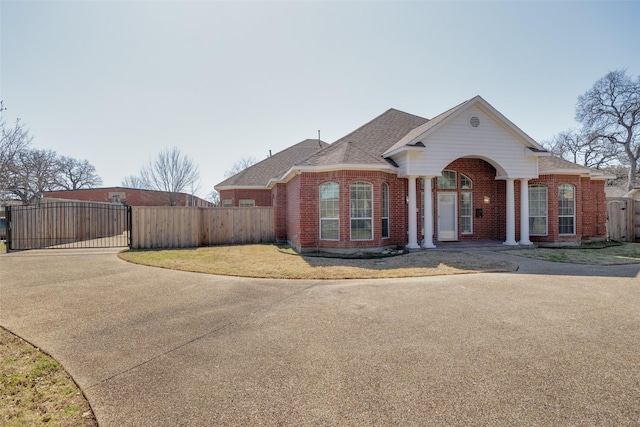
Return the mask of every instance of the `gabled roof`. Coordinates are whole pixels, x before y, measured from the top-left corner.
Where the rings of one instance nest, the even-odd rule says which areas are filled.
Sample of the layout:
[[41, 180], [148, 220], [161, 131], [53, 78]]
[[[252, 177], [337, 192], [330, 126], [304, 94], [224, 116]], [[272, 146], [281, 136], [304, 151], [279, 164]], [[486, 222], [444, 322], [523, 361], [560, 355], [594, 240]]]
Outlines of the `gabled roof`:
[[383, 153], [411, 130], [427, 122], [428, 119], [393, 109], [389, 110], [342, 138], [338, 140], [325, 149], [317, 153], [299, 166], [360, 165], [366, 164], [373, 165], [386, 165], [390, 164], [382, 157]]
[[546, 152], [545, 149], [514, 124], [510, 121], [480, 96], [478, 95], [458, 105], [435, 117], [431, 120], [412, 130], [405, 135], [384, 153], [385, 157], [390, 156], [403, 149], [409, 147], [414, 146], [431, 133], [435, 131], [446, 123], [452, 118], [473, 106], [478, 105], [484, 110], [493, 116], [509, 128], [523, 140], [525, 141], [528, 146], [540, 152]]
[[317, 152], [328, 146], [329, 144], [317, 139], [307, 139], [273, 155], [249, 167], [216, 185], [216, 189], [228, 187], [263, 188], [273, 179], [281, 176], [294, 165], [305, 160]]

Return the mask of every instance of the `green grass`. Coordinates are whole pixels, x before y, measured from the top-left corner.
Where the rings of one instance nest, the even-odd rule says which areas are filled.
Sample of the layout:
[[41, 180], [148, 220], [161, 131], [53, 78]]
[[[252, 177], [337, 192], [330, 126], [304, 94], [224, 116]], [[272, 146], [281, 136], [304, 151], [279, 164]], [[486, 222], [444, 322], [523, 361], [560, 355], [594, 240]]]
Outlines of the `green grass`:
[[359, 257], [349, 256], [338, 257], [318, 256], [322, 254], [300, 255], [288, 246], [268, 245], [244, 245], [240, 246], [222, 246], [187, 249], [131, 250], [119, 253], [120, 258], [135, 263], [152, 266], [179, 270], [212, 274], [264, 278], [287, 279], [349, 279], [414, 277], [481, 272], [514, 271], [516, 266], [510, 263], [482, 256], [472, 256], [457, 252], [428, 251], [414, 252], [396, 256], [372, 256], [366, 253]]
[[539, 248], [515, 250], [509, 251], [510, 254], [516, 255], [524, 257], [556, 262], [579, 264], [602, 265], [640, 264], [640, 243], [620, 243], [596, 242], [577, 246], [573, 246], [549, 248]]
[[95, 427], [97, 424], [90, 407], [80, 390], [57, 362], [36, 348], [0, 327], [0, 425], [8, 427], [29, 426]]

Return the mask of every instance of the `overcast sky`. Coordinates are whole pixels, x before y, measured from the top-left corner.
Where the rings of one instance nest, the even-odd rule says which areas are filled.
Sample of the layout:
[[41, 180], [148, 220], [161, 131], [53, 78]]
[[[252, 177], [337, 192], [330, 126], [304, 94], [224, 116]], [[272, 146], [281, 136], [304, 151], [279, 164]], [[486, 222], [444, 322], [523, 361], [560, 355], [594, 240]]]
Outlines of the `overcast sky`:
[[444, 2], [290, 1], [286, 2], [150, 1], [0, 1], [1, 42], [0, 97], [8, 110], [2, 114], [6, 122], [20, 118], [31, 130], [33, 145], [93, 163], [106, 186], [117, 186], [165, 148], [176, 146], [199, 165], [201, 180], [199, 195], [207, 195], [236, 161], [251, 156], [260, 160], [320, 132], [323, 140], [332, 142], [391, 108], [430, 118], [478, 94], [539, 143], [575, 125], [575, 100], [609, 71], [625, 68], [632, 77], [640, 75], [640, 1], [566, 2]]

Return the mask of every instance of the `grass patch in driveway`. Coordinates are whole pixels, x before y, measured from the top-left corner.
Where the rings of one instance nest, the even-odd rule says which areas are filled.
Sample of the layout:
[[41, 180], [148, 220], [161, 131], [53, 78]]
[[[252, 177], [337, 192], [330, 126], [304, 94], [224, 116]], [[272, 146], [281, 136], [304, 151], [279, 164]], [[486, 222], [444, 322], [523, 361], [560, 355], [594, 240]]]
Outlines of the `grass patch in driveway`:
[[0, 426], [38, 426], [43, 425], [93, 427], [98, 425], [86, 400], [76, 385], [57, 362], [21, 339], [0, 327], [0, 400]]
[[577, 264], [602, 265], [640, 264], [640, 243], [602, 244], [594, 243], [571, 247], [543, 248], [535, 248], [509, 251], [510, 254], [531, 258], [549, 261]]
[[413, 252], [397, 256], [353, 257], [326, 257], [300, 255], [288, 246], [268, 245], [223, 246], [188, 249], [130, 250], [119, 253], [121, 259], [135, 263], [152, 266], [187, 271], [223, 275], [262, 278], [289, 279], [349, 279], [414, 277], [470, 273], [515, 271], [518, 267], [511, 263], [494, 259], [476, 254], [472, 255], [459, 252], [427, 251]]

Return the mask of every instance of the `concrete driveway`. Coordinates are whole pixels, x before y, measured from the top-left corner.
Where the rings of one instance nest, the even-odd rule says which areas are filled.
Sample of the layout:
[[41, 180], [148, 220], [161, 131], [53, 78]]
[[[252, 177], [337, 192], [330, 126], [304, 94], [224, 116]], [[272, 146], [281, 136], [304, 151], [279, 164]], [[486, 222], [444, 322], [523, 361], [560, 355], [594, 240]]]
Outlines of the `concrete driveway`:
[[66, 368], [87, 395], [101, 426], [324, 425], [448, 425], [640, 425], [640, 266], [588, 267], [532, 261], [500, 253], [483, 253], [520, 263], [519, 272], [389, 280], [313, 281], [258, 280], [203, 275], [132, 265], [118, 259], [113, 250], [49, 250], [0, 255], [0, 324], [51, 354]]

